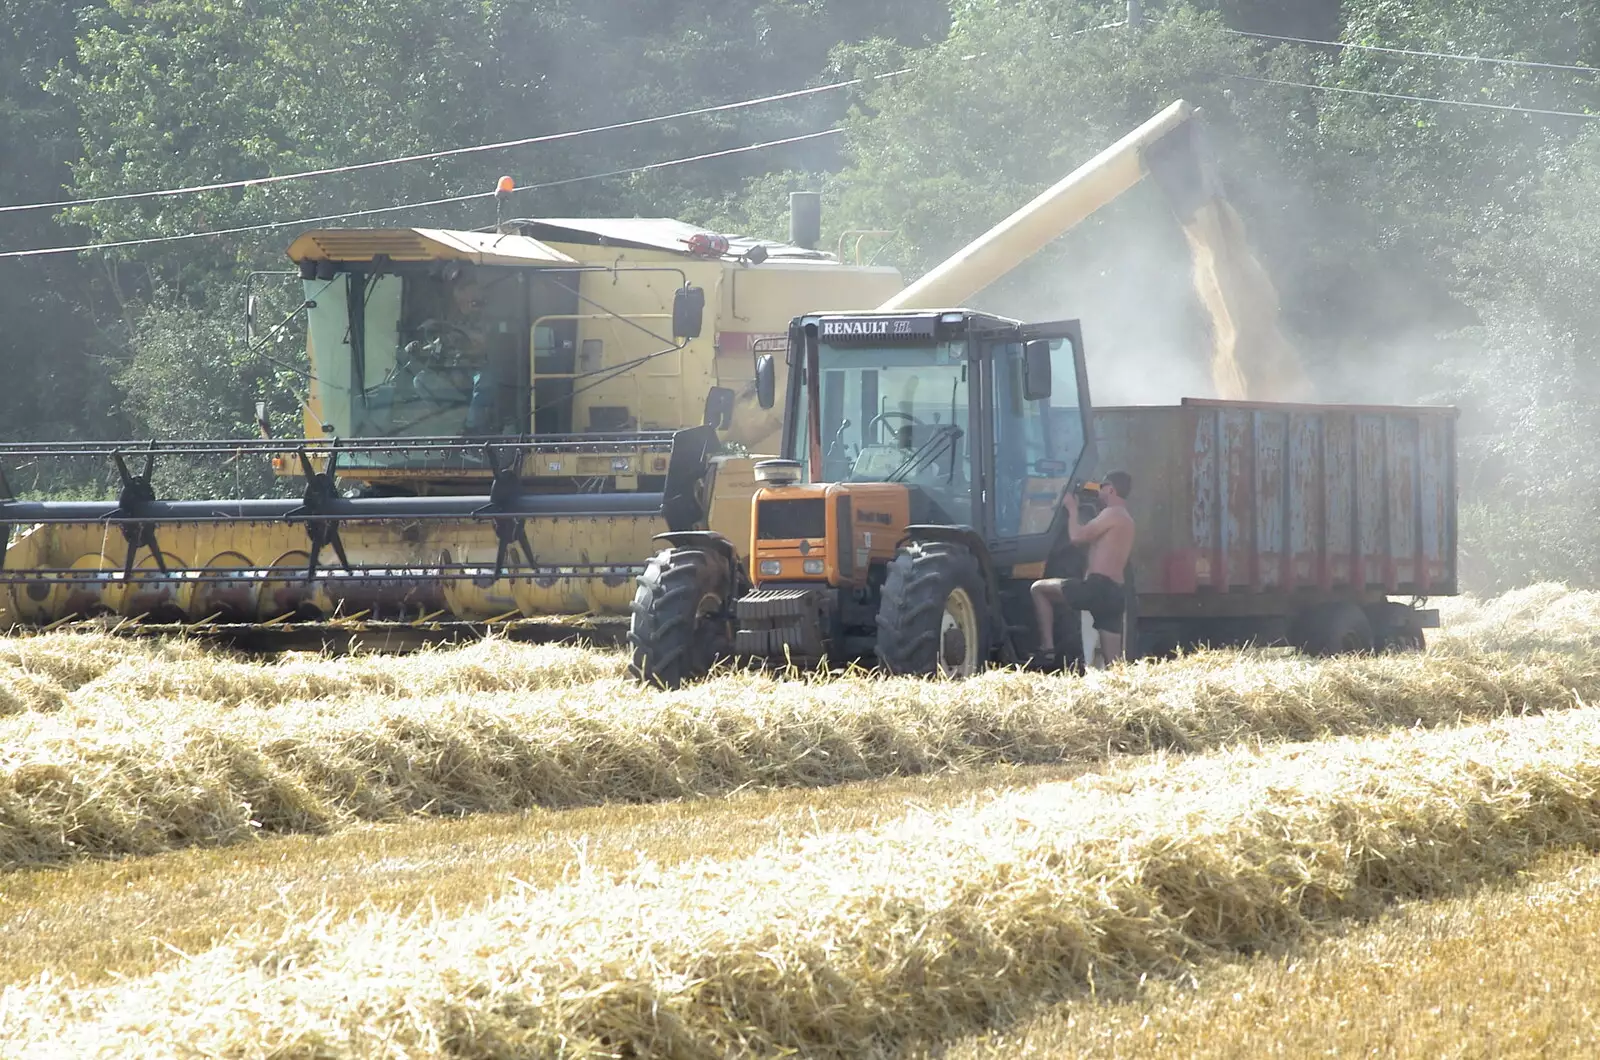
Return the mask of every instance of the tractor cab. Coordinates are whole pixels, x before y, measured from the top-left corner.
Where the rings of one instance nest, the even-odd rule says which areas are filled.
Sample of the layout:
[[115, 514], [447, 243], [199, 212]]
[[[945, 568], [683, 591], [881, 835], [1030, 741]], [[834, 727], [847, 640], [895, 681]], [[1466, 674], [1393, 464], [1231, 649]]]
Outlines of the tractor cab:
[[1067, 482], [1085, 457], [1089, 408], [1080, 330], [1076, 321], [1034, 325], [964, 310], [891, 315], [846, 313], [801, 317], [791, 327], [787, 358], [789, 378], [782, 457], [798, 465], [798, 481], [848, 489], [863, 483], [892, 484], [905, 490], [909, 523], [958, 525], [973, 529], [992, 546], [1010, 554], [1013, 540], [1047, 530]]

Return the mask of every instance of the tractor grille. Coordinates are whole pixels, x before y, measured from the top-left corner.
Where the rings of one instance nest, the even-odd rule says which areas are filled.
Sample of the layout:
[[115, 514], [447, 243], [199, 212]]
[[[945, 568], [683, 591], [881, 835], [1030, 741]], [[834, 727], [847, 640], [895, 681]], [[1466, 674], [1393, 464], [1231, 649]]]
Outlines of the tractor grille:
[[826, 500], [820, 497], [793, 499], [763, 499], [757, 503], [757, 540], [789, 540], [806, 539], [821, 540], [826, 538]]

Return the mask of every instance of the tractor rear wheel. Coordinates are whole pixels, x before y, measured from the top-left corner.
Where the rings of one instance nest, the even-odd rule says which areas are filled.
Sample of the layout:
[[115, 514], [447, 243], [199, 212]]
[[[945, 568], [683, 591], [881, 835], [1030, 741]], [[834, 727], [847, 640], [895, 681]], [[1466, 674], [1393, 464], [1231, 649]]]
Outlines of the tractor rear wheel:
[[962, 546], [940, 542], [911, 544], [890, 562], [877, 616], [876, 652], [881, 664], [891, 673], [904, 675], [962, 677], [972, 676], [984, 667], [989, 645], [989, 618], [984, 578], [976, 557]]
[[629, 675], [637, 680], [669, 689], [705, 676], [714, 664], [731, 654], [733, 643], [732, 596], [734, 579], [726, 557], [715, 552], [693, 549], [667, 548], [652, 557], [638, 581], [629, 630], [631, 653]]

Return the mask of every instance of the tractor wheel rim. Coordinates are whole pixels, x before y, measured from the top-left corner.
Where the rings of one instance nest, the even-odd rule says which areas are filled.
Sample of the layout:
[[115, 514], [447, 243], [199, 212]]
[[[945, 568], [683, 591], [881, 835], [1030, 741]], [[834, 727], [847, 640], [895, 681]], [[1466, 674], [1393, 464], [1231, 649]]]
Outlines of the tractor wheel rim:
[[976, 671], [978, 630], [976, 609], [969, 594], [963, 588], [955, 588], [947, 598], [942, 615], [938, 648], [938, 669], [941, 677], [968, 677]]

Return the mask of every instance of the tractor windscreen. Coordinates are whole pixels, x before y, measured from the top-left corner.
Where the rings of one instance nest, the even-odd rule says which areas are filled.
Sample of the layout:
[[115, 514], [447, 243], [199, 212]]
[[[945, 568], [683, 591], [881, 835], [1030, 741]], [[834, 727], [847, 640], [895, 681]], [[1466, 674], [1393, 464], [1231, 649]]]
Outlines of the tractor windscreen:
[[308, 315], [312, 384], [324, 420], [342, 437], [428, 436], [477, 437], [525, 433], [528, 408], [528, 312], [524, 285], [515, 273], [446, 267], [396, 272], [341, 271], [330, 280], [305, 280]]
[[[969, 440], [969, 367], [965, 361], [966, 342], [835, 346], [823, 341], [819, 347], [821, 470], [814, 480], [845, 482], [902, 482], [919, 487], [951, 512], [966, 512], [970, 488], [967, 455]], [[809, 452], [808, 443], [797, 451]]]

